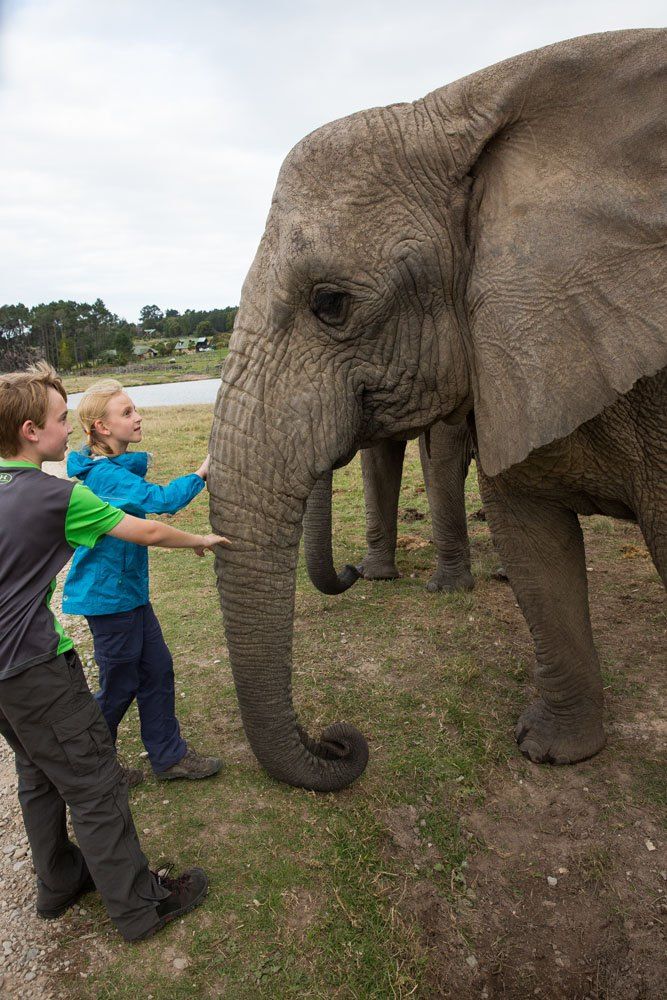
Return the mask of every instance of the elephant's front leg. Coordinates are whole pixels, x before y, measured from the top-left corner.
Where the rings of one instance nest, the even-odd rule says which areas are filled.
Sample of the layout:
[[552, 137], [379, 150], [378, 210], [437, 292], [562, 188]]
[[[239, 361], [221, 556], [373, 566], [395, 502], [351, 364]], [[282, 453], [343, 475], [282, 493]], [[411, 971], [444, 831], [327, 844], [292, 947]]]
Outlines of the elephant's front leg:
[[472, 455], [472, 441], [466, 424], [451, 426], [441, 422], [431, 428], [428, 436], [420, 435], [420, 455], [431, 515], [434, 545], [437, 553], [437, 567], [427, 585], [429, 591], [473, 590], [474, 581], [471, 571], [469, 543], [465, 507], [465, 482]]
[[537, 661], [536, 680], [541, 697], [521, 714], [516, 730], [516, 737], [522, 752], [534, 761], [560, 764], [571, 763], [591, 757], [604, 746], [605, 738], [602, 722], [602, 681], [590, 623], [584, 545], [580, 524], [574, 512], [554, 502], [530, 498], [505, 489], [501, 481], [488, 479], [479, 469], [479, 481], [489, 524], [515, 594], [532, 633]]
[[406, 445], [406, 441], [384, 441], [374, 447], [360, 451], [366, 515], [366, 528], [367, 552], [358, 569], [365, 579], [394, 579], [400, 576], [395, 561], [397, 530], [398, 504]]

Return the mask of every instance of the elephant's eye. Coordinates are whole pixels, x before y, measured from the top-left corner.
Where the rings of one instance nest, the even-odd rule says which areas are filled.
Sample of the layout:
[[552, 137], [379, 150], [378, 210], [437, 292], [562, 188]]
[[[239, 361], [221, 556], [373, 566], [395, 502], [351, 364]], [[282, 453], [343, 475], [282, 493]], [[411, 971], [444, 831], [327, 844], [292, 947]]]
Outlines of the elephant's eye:
[[336, 289], [319, 286], [314, 288], [311, 294], [310, 306], [314, 315], [324, 323], [333, 326], [340, 326], [346, 319], [348, 314], [350, 302], [350, 296], [346, 293]]

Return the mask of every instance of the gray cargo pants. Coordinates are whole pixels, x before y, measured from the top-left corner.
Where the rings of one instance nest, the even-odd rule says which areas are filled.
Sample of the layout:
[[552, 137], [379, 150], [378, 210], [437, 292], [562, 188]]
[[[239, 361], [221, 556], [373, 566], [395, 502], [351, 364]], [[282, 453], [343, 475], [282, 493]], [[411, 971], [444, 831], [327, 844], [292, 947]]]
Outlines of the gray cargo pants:
[[[107, 724], [89, 690], [78, 656], [73, 650], [0, 682], [0, 731], [15, 752], [19, 798], [38, 882], [38, 906], [47, 908], [58, 905], [75, 893], [90, 873], [116, 927], [126, 939], [135, 938], [158, 923], [156, 904], [169, 893], [154, 880], [141, 849], [129, 808], [127, 786], [118, 763]], [[69, 808], [79, 847], [69, 840], [66, 827], [66, 804]]]

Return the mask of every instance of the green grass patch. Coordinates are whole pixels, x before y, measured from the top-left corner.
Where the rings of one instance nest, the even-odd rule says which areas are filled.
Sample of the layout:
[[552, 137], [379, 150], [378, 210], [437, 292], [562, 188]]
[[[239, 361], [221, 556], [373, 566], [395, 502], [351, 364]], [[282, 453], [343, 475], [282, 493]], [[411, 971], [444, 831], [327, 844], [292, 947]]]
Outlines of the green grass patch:
[[222, 363], [228, 352], [228, 348], [221, 348], [207, 352], [195, 352], [163, 358], [133, 359], [126, 367], [101, 366], [65, 376], [63, 382], [67, 393], [76, 393], [84, 391], [92, 384], [102, 378], [116, 378], [127, 387], [141, 385], [176, 382], [193, 378], [219, 378]]

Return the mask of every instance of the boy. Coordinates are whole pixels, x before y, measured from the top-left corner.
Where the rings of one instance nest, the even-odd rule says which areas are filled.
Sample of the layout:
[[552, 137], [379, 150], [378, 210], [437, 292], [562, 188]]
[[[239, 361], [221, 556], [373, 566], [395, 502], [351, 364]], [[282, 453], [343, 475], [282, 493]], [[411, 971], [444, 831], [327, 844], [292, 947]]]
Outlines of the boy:
[[[44, 918], [57, 918], [83, 894], [97, 888], [116, 927], [127, 941], [148, 938], [170, 921], [202, 903], [209, 880], [200, 868], [190, 868], [177, 880], [149, 871], [129, 810], [127, 784], [116, 758], [109, 730], [89, 690], [76, 651], [49, 608], [56, 575], [68, 561], [77, 545], [92, 547], [106, 533], [138, 544], [193, 549], [198, 555], [228, 541], [220, 536], [187, 534], [161, 523], [134, 518], [101, 501], [84, 486], [43, 474], [42, 462], [63, 460], [70, 432], [65, 391], [55, 371], [43, 362], [23, 372], [0, 376], [0, 731], [15, 752], [19, 799], [37, 878], [37, 913]], [[79, 847], [69, 840], [66, 828], [66, 804], [70, 809]]]

